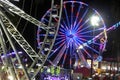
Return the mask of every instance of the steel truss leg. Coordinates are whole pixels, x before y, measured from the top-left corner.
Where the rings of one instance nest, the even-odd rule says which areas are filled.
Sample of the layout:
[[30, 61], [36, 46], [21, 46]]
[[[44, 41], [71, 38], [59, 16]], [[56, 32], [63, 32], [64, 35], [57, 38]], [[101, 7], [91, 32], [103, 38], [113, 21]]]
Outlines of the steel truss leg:
[[7, 73], [11, 75], [12, 76], [14, 80], [17, 80], [18, 79], [18, 75], [16, 78], [16, 72], [14, 66], [13, 66], [11, 58], [8, 56], [7, 55], [7, 50], [6, 46], [2, 32], [1, 27], [0, 25], [0, 42], [2, 50], [3, 55], [4, 53], [2, 60], [5, 67], [7, 67], [8, 71], [7, 69]]
[[13, 43], [13, 41], [12, 41], [10, 36], [8, 32], [7, 31], [7, 30], [4, 25], [1, 19], [1, 15], [0, 18], [0, 23], [3, 30], [4, 31], [7, 38], [10, 43], [10, 44], [14, 51], [18, 60], [18, 61], [21, 65], [25, 74], [25, 75], [28, 80], [32, 80], [29, 78], [29, 76], [22, 62], [16, 49]]

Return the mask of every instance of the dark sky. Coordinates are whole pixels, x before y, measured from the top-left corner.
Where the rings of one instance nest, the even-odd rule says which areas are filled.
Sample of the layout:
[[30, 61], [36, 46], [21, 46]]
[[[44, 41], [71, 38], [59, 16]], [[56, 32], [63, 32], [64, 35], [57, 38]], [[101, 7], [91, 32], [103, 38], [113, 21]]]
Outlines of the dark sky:
[[[119, 21], [120, 19], [120, 0], [76, 0], [78, 1], [82, 1], [86, 3], [90, 6], [97, 10], [100, 13], [104, 20], [106, 24], [107, 28], [108, 28]], [[39, 20], [40, 20], [40, 19], [45, 12], [50, 8], [51, 0], [26, 0], [20, 0], [20, 2], [16, 2], [12, 1], [13, 3], [21, 8], [26, 12]], [[106, 48], [106, 52], [104, 54], [105, 57], [113, 57], [113, 54], [120, 53], [119, 51], [118, 53], [118, 49], [120, 49], [120, 38], [119, 36], [120, 32], [120, 28], [119, 28], [115, 30], [110, 32], [109, 34], [108, 32], [108, 40]], [[31, 39], [31, 35], [33, 35], [33, 34], [36, 30], [37, 29], [33, 24], [29, 23], [26, 24], [28, 26], [33, 26], [35, 27], [28, 28], [30, 27], [27, 27], [23, 34], [24, 36], [32, 46], [33, 44], [35, 49], [36, 45], [34, 45], [36, 42], [36, 37], [34, 37]], [[20, 25], [25, 26], [26, 20], [22, 20]], [[57, 4], [60, 0], [55, 0]], [[23, 2], [24, 1], [24, 5], [23, 7]], [[33, 41], [31, 43], [30, 39], [31, 40]], [[32, 6], [31, 8], [31, 4], [32, 2]], [[21, 27], [19, 30], [22, 29]], [[114, 56], [115, 58], [115, 55]]]

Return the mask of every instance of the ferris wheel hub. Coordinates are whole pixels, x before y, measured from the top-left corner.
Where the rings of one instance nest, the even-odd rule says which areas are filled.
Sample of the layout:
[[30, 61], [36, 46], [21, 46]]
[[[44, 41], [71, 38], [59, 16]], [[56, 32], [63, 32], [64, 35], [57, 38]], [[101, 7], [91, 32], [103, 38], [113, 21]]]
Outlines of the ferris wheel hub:
[[73, 38], [74, 36], [75, 35], [71, 34], [67, 36], [70, 38]]

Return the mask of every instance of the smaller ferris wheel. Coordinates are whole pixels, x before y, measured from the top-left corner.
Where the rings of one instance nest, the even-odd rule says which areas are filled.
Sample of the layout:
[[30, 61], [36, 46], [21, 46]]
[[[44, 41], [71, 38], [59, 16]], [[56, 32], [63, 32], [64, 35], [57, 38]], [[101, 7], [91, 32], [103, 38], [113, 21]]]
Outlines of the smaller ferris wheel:
[[[63, 67], [68, 66], [69, 64], [69, 68], [73, 67], [73, 64], [77, 63], [78, 65], [79, 59], [84, 65], [86, 64], [85, 61], [86, 58], [100, 61], [102, 58], [101, 54], [105, 48], [107, 38], [106, 31], [106, 26], [102, 18], [98, 12], [94, 9], [89, 6], [89, 5], [82, 2], [76, 1], [66, 1], [63, 3], [62, 14], [60, 24], [57, 37], [55, 41], [54, 45], [48, 57], [48, 61], [49, 59], [53, 65], [54, 64], [55, 66], [59, 65]], [[40, 28], [39, 27], [37, 32], [40, 34], [37, 34], [38, 43], [39, 49], [41, 45], [41, 43], [44, 43], [44, 37], [46, 36], [45, 34], [46, 32], [42, 29]], [[47, 25], [48, 25], [51, 11], [51, 9], [49, 9], [44, 15], [41, 19], [41, 23], [42, 22]], [[56, 16], [52, 16], [52, 21], [50, 27], [57, 27], [56, 25], [58, 21], [58, 17]], [[52, 30], [49, 30], [49, 32], [47, 36], [50, 38], [54, 37]], [[43, 51], [41, 52], [46, 55], [47, 49], [49, 50], [49, 48], [46, 47], [49, 46], [51, 45], [47, 44]], [[57, 11], [53, 11], [53, 13], [57, 13]], [[59, 7], [56, 8], [59, 9]]]

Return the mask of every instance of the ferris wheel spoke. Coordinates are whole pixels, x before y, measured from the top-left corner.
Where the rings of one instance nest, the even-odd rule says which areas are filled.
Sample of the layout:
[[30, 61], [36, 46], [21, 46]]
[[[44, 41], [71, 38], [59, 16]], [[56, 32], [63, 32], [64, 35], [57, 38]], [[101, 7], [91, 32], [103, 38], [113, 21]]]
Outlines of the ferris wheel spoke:
[[80, 40], [86, 42], [88, 40], [84, 38], [79, 38]]
[[67, 40], [66, 38], [66, 42], [67, 46], [65, 47], [69, 48], [71, 43], [72, 43], [71, 39], [68, 38]]
[[[66, 31], [68, 30], [67, 24], [66, 24], [64, 19], [62, 17], [61, 20], [62, 21], [60, 25], [62, 27], [59, 27]], [[57, 21], [58, 21], [57, 18], [53, 18]]]
[[81, 34], [77, 34], [76, 35], [80, 37], [78, 38], [90, 38], [91, 39], [95, 37], [96, 36], [91, 35]]
[[59, 32], [58, 37], [62, 37], [65, 38], [65, 36], [66, 38], [65, 33]]
[[95, 36], [87, 36], [83, 35], [79, 37], [79, 40], [81, 40], [85, 42], [86, 42], [90, 39], [94, 37]]
[[85, 66], [86, 61], [84, 56], [81, 50], [80, 49], [78, 53], [77, 53], [80, 60], [81, 58], [81, 63], [84, 63]]
[[49, 58], [50, 58], [59, 50], [61, 46], [60, 46], [54, 50], [48, 57]]
[[65, 36], [63, 35], [66, 34], [60, 31], [57, 33], [61, 36]]
[[81, 10], [82, 5], [81, 3], [78, 9], [76, 14], [76, 18], [74, 22], [74, 28], [77, 22], [77, 20], [80, 14], [80, 10]]
[[77, 48], [80, 44], [77, 40], [73, 39], [74, 43], [74, 44]]
[[[76, 30], [77, 32], [81, 32], [80, 31], [83, 26], [88, 23], [90, 19], [88, 17], [88, 19], [84, 21], [86, 22], [84, 22], [79, 26], [77, 26], [73, 29]], [[81, 27], [81, 26], [82, 26], [82, 27]]]
[[75, 43], [79, 44], [77, 45], [83, 44], [82, 40], [81, 42], [77, 37], [75, 40], [74, 38]]
[[81, 35], [83, 36], [80, 36], [80, 38], [90, 38], [90, 39], [94, 37], [94, 36], [87, 35], [89, 36], [85, 35]]
[[62, 66], [64, 66], [65, 62], [68, 52], [68, 47], [65, 52], [64, 57], [62, 62]]
[[74, 7], [73, 9], [74, 5], [72, 2], [71, 9], [71, 28], [70, 28], [72, 31], [73, 21], [73, 17]]
[[66, 39], [62, 39], [62, 40], [55, 43], [55, 46], [66, 41], [64, 40]]
[[100, 43], [99, 43], [92, 41], [93, 44], [100, 46]]
[[61, 23], [66, 30], [70, 30], [68, 28], [67, 22], [66, 24], [64, 19], [62, 19], [63, 24]]
[[79, 39], [78, 37], [79, 41], [83, 41], [86, 42], [87, 40], [87, 39], [79, 37]]
[[69, 29], [66, 28], [66, 24], [65, 27], [62, 23], [60, 26], [60, 28], [61, 28], [65, 31]]
[[48, 58], [52, 57], [54, 53], [55, 54], [58, 50], [60, 50], [61, 47], [64, 46], [65, 42], [62, 43], [62, 44], [51, 53]]
[[[65, 31], [68, 30], [67, 25], [65, 22], [63, 18], [60, 19], [62, 20], [61, 24], [60, 24], [60, 28], [62, 28], [63, 30], [65, 30]], [[57, 18], [54, 18], [56, 22], [57, 21], [58, 22], [58, 19]], [[63, 22], [63, 23], [62, 23]]]
[[92, 58], [88, 51], [84, 48], [83, 47], [84, 52], [91, 58]]
[[53, 64], [56, 65], [58, 64], [64, 53], [66, 49], [66, 45], [64, 45], [57, 55], [55, 59], [53, 60]]
[[65, 33], [63, 32], [67, 31], [61, 28], [60, 29], [59, 28], [60, 32]]
[[[78, 29], [81, 29], [83, 26], [80, 26], [81, 23], [83, 20], [86, 14], [87, 14], [89, 8], [86, 9], [86, 11], [84, 13], [81, 19], [76, 21], [78, 21], [78, 24], [74, 26], [77, 26]], [[80, 27], [79, 26], [80, 26]]]
[[83, 44], [83, 43], [84, 42], [79, 39], [79, 38], [75, 38], [77, 39], [74, 39], [76, 43], [80, 44], [78, 45]]
[[[87, 25], [89, 26], [83, 28], [83, 29], [78, 30], [77, 33], [78, 33], [82, 32], [91, 27], [91, 25]], [[83, 24], [82, 26], [84, 26]]]
[[87, 33], [91, 34], [89, 33], [94, 33], [98, 31], [100, 31], [100, 29], [96, 29], [94, 30], [88, 31], [80, 33], [80, 34], [84, 35], [82, 34], [89, 34]]
[[64, 4], [64, 9], [66, 20], [67, 18], [67, 23], [68, 25], [66, 26], [70, 27], [70, 22], [68, 16], [67, 9], [66, 11], [66, 6]]
[[60, 41], [56, 40], [58, 41], [54, 44], [56, 46], [66, 41], [63, 41], [66, 39], [63, 39]]
[[72, 59], [75, 47], [74, 48], [72, 43], [71, 45], [70, 50], [70, 68], [72, 68]]
[[63, 35], [64, 36], [60, 35], [60, 37], [58, 34], [59, 38], [56, 38], [56, 42], [58, 40], [63, 40], [64, 39], [65, 41], [65, 36]]
[[89, 19], [89, 18], [83, 23], [81, 23], [83, 24], [79, 26], [75, 26], [74, 30], [78, 32], [76, 33], [80, 33], [81, 29], [80, 30], [80, 26], [83, 26], [88, 23]]

